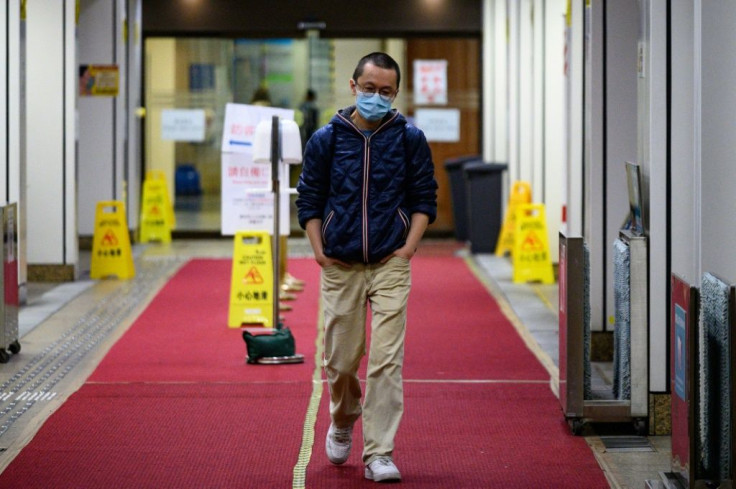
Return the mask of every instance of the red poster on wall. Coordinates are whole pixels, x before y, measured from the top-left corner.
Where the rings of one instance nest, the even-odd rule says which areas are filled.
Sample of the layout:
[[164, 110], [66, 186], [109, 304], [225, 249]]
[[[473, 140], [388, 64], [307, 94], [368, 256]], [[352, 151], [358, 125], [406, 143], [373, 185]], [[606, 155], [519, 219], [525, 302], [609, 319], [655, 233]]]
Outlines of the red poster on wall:
[[693, 358], [695, 347], [694, 336], [696, 332], [694, 323], [697, 317], [697, 290], [673, 273], [671, 280], [671, 302], [670, 371], [671, 375], [672, 463], [672, 471], [680, 474], [689, 481], [691, 469], [690, 465], [694, 444], [694, 437], [693, 428], [688, 420], [694, 420], [694, 398], [692, 386], [694, 373]]

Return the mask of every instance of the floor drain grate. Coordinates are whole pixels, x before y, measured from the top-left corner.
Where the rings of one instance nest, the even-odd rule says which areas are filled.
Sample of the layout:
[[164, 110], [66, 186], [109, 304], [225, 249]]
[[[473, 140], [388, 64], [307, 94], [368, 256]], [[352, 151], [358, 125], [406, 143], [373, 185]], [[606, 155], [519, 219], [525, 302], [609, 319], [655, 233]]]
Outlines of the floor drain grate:
[[602, 436], [600, 438], [606, 448], [607, 451], [612, 452], [653, 452], [654, 449], [648, 438], [640, 436]]

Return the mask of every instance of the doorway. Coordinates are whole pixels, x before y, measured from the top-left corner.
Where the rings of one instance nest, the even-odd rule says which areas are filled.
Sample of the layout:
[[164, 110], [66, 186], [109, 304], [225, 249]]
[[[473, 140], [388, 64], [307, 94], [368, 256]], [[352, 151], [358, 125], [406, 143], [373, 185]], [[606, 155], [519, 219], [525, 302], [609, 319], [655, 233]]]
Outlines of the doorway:
[[[480, 153], [480, 119], [481, 67], [480, 38], [341, 39], [321, 39], [308, 33], [305, 38], [260, 40], [183, 37], [148, 37], [145, 41], [145, 103], [147, 110], [145, 129], [144, 175], [154, 169], [166, 176], [176, 215], [175, 236], [219, 236], [221, 228], [221, 149], [225, 107], [227, 103], [253, 104], [255, 95], [266, 90], [268, 95], [267, 105], [295, 110], [295, 118], [300, 124], [301, 114], [298, 108], [310, 88], [316, 92], [321, 124], [326, 124], [337, 109], [355, 103], [347, 84], [358, 59], [370, 51], [386, 51], [398, 61], [403, 73], [401, 92], [394, 105], [412, 121], [416, 122], [417, 109], [447, 109], [458, 121], [457, 136], [451, 139], [430, 140], [438, 184], [438, 219], [427, 232], [439, 235], [451, 235], [454, 229], [448, 181], [443, 161], [453, 157]], [[414, 67], [416, 61], [446, 61], [445, 82], [446, 100], [438, 104], [417, 99]], [[292, 211], [292, 231], [301, 233]], [[297, 179], [300, 169], [293, 167], [292, 184]], [[195, 127], [196, 131], [180, 130], [182, 126]]]

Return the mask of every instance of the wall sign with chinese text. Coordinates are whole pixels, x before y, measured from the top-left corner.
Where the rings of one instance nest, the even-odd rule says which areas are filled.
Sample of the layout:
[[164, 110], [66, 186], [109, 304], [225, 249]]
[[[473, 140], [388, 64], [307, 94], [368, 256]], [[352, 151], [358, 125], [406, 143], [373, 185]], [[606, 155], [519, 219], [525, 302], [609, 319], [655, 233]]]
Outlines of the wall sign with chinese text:
[[414, 105], [443, 105], [447, 104], [447, 60], [414, 60]]
[[117, 96], [119, 89], [119, 67], [116, 65], [79, 65], [79, 96]]

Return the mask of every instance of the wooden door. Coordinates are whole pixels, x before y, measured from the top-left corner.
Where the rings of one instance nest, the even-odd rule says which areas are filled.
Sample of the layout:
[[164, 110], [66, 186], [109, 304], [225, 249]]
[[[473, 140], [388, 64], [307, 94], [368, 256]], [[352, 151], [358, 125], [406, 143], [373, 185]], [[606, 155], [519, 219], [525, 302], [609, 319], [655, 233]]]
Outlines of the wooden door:
[[[430, 142], [435, 168], [435, 175], [439, 186], [437, 219], [428, 230], [429, 235], [451, 235], [454, 231], [454, 223], [448, 176], [444, 164], [447, 159], [463, 156], [481, 154], [481, 114], [480, 110], [481, 86], [481, 42], [479, 38], [422, 38], [407, 40], [407, 72], [403, 84], [407, 89], [407, 113], [411, 118], [417, 108], [435, 108], [460, 109], [460, 137], [458, 142]], [[426, 60], [447, 60], [447, 105], [414, 105], [414, 63], [415, 59]]]

